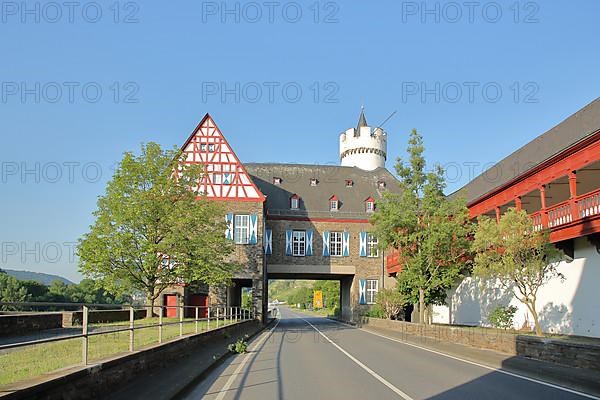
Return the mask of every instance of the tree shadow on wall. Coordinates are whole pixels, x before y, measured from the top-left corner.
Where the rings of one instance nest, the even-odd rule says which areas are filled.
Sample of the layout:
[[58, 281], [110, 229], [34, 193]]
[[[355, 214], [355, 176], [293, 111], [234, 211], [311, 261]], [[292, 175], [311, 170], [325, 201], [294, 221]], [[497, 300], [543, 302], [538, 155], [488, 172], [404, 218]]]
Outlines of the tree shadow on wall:
[[452, 323], [456, 324], [475, 325], [480, 325], [488, 322], [488, 317], [495, 307], [499, 305], [507, 306], [514, 297], [513, 290], [514, 285], [507, 289], [503, 288], [499, 283], [485, 287], [481, 283], [479, 279], [470, 277], [461, 282], [456, 289], [452, 298]]

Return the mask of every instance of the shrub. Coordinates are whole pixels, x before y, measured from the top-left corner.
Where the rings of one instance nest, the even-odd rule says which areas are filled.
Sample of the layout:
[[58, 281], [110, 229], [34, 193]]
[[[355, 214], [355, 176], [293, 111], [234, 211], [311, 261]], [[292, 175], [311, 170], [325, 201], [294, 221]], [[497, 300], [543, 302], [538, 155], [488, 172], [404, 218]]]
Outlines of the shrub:
[[245, 335], [244, 338], [237, 340], [235, 343], [229, 344], [228, 349], [231, 352], [240, 354], [246, 352], [248, 347], [248, 343], [247, 341], [249, 337], [248, 335]]
[[383, 318], [390, 319], [400, 314], [404, 306], [407, 302], [406, 297], [396, 289], [382, 289], [377, 293], [376, 300], [376, 307], [373, 307], [374, 310], [377, 306], [380, 311]]
[[490, 314], [488, 318], [489, 323], [494, 327], [499, 328], [508, 329], [513, 327], [513, 319], [515, 314], [517, 310], [517, 306], [497, 306]]

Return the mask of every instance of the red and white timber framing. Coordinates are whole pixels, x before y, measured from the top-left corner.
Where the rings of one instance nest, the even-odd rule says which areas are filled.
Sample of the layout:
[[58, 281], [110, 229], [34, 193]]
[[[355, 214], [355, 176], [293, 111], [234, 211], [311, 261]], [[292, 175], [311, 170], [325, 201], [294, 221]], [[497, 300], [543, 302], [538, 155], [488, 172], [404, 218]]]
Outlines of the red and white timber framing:
[[[600, 232], [600, 187], [590, 192], [579, 194], [577, 190], [576, 171], [592, 163], [600, 161], [600, 130], [583, 140], [559, 153], [502, 186], [468, 204], [471, 217], [476, 217], [485, 213], [495, 210], [496, 218], [500, 218], [500, 207], [509, 203], [514, 202], [517, 209], [521, 209], [521, 197], [531, 192], [539, 193], [542, 206], [540, 210], [531, 214], [535, 225], [540, 229], [551, 228], [550, 238], [552, 242], [556, 242]], [[566, 201], [554, 205], [550, 207], [546, 207], [545, 190], [547, 184], [566, 175], [569, 179], [570, 198]]]
[[216, 200], [233, 201], [264, 202], [265, 196], [256, 186], [220, 130], [210, 115], [207, 113], [182, 147], [182, 152], [186, 155], [185, 164], [201, 164], [204, 168], [204, 174], [197, 188], [198, 193], [205, 194], [207, 198]]

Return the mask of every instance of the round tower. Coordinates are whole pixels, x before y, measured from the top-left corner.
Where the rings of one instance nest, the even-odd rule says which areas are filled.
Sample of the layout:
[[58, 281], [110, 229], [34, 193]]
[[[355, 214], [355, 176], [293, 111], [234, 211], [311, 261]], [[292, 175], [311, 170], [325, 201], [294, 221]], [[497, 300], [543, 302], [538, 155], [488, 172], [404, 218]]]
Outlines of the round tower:
[[342, 166], [357, 167], [362, 169], [371, 171], [380, 167], [385, 167], [385, 163], [387, 156], [387, 134], [380, 128], [372, 128], [368, 126], [363, 110], [361, 110], [357, 128], [350, 128], [340, 135], [340, 158]]

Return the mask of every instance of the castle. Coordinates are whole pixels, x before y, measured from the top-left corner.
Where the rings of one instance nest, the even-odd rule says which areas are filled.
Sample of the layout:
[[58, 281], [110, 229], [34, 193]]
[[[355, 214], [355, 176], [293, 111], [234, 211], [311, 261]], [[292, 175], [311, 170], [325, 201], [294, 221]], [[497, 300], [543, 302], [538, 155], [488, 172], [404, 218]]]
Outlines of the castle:
[[[227, 211], [225, 217], [228, 228], [224, 234], [236, 244], [234, 258], [244, 267], [236, 273], [232, 285], [226, 288], [210, 288], [194, 285], [175, 285], [164, 291], [160, 301], [165, 305], [203, 305], [241, 306], [242, 288], [252, 288], [254, 306], [258, 314], [266, 315], [268, 279], [323, 279], [340, 281], [340, 297], [342, 318], [349, 320], [372, 305], [380, 288], [395, 284], [395, 280], [387, 277], [384, 264], [384, 252], [378, 249], [377, 239], [371, 232], [370, 218], [384, 192], [398, 190], [396, 179], [385, 167], [387, 152], [387, 135], [382, 129], [369, 127], [362, 110], [356, 128], [350, 128], [340, 135], [340, 166], [288, 164], [242, 164], [213, 119], [207, 113], [182, 147], [187, 163], [201, 163], [207, 172], [196, 189], [213, 200], [223, 202]], [[166, 312], [178, 313], [177, 308]]]

